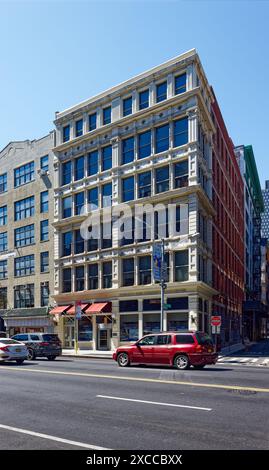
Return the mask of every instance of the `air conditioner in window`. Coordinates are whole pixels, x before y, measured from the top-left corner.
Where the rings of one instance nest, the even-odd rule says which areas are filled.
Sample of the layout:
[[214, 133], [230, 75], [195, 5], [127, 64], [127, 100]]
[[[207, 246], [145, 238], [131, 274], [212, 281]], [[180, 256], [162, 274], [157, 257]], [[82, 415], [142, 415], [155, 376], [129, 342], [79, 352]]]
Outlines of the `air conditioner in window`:
[[40, 169], [38, 171], [38, 175], [41, 177], [48, 175], [48, 170]]

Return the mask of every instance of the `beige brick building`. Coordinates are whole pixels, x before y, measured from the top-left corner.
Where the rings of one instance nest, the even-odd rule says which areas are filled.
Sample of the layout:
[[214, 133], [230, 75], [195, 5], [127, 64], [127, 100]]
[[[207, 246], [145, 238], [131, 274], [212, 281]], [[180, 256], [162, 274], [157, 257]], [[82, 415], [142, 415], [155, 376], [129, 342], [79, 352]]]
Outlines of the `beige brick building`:
[[37, 140], [13, 142], [9, 143], [0, 153], [0, 316], [4, 321], [10, 335], [20, 332], [43, 331], [53, 331], [53, 322], [48, 314], [48, 308], [52, 305], [54, 259], [53, 258], [53, 229], [52, 225], [53, 217], [53, 156], [52, 149], [54, 145], [55, 133], [53, 130], [49, 135]]

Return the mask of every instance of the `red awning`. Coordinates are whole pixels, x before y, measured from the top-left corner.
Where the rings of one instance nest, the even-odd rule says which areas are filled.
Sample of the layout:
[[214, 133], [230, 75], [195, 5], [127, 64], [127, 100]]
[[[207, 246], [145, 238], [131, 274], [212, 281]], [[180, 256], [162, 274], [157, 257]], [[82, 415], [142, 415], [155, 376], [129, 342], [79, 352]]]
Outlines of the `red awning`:
[[62, 306], [57, 306], [52, 309], [49, 313], [52, 314], [60, 314], [64, 313], [68, 310], [70, 309], [71, 305], [66, 305]]
[[84, 313], [87, 314], [100, 313], [104, 312], [105, 313], [111, 313], [111, 302], [105, 302], [101, 303], [94, 303], [92, 304], [88, 307], [86, 308]]
[[[70, 315], [75, 315], [75, 305], [72, 305], [70, 309], [68, 310], [67, 314]], [[88, 303], [83, 303], [85, 304], [81, 304], [81, 310], [83, 313], [86, 308], [87, 307], [91, 305]]]

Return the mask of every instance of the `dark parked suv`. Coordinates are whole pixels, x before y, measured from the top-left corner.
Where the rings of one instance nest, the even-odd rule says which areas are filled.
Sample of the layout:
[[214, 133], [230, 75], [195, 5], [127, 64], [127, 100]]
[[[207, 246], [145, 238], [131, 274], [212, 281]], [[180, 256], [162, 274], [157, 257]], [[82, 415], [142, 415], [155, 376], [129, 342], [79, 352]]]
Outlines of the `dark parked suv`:
[[62, 349], [61, 342], [57, 334], [43, 333], [23, 333], [21, 334], [17, 334], [11, 338], [21, 342], [22, 342], [27, 346], [28, 350], [28, 360], [33, 360], [37, 357], [47, 357], [48, 360], [54, 360], [58, 356], [62, 355]]

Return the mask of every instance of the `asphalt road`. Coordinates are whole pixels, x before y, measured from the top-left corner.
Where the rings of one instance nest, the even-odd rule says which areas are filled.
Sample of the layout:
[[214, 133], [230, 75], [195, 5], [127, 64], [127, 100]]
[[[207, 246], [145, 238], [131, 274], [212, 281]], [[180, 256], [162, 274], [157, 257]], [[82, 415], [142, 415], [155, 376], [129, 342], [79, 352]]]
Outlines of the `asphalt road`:
[[269, 369], [226, 364], [206, 368], [202, 371], [192, 370], [184, 371], [155, 367], [131, 367], [124, 370], [111, 360], [61, 358], [53, 363], [39, 359], [20, 366], [9, 364], [0, 364], [0, 385], [1, 395], [0, 418], [0, 449], [82, 449], [99, 447], [107, 449], [154, 449], [158, 450], [171, 449], [185, 450], [190, 449], [269, 449]]

